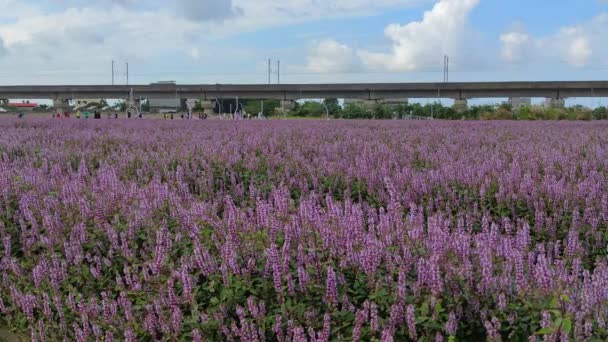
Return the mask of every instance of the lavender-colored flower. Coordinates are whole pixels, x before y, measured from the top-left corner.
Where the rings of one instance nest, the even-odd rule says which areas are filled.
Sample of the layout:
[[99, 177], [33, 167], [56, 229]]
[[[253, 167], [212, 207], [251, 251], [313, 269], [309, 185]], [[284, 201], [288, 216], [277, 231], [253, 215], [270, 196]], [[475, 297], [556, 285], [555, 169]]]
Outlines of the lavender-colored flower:
[[416, 326], [415, 315], [415, 310], [414, 306], [410, 305], [406, 308], [406, 321], [408, 329], [408, 332], [411, 339], [416, 340], [417, 338]]
[[[607, 123], [541, 122], [331, 122], [196, 122], [25, 120], [4, 119], [0, 125], [0, 315], [24, 318], [23, 331], [38, 341], [50, 338], [81, 341], [118, 337], [131, 340], [173, 338], [244, 340], [308, 340], [350, 339], [377, 338], [389, 340], [405, 333], [411, 339], [445, 339], [467, 331], [468, 324], [484, 325], [490, 338], [497, 338], [535, 313], [508, 310], [519, 302], [544, 303], [548, 298], [569, 296], [560, 302], [560, 310], [573, 319], [573, 332], [545, 336], [547, 340], [601, 339], [607, 323], [608, 263], [598, 256], [605, 252], [608, 241], [603, 231], [608, 220], [607, 153]], [[355, 314], [351, 327], [332, 326], [343, 315]], [[542, 328], [553, 326], [555, 317], [547, 311], [540, 316]], [[249, 296], [239, 309], [229, 293]], [[416, 325], [417, 320], [444, 321], [445, 326]], [[281, 312], [270, 330], [266, 317]], [[328, 311], [319, 311], [319, 290]], [[262, 293], [271, 282], [276, 296]]]
[[327, 269], [326, 291], [325, 300], [326, 304], [335, 305], [338, 303], [338, 292], [335, 272], [330, 265]]
[[448, 335], [452, 336], [456, 334], [458, 326], [458, 323], [456, 315], [453, 311], [449, 313], [448, 321], [446, 324], [445, 330]]
[[195, 342], [202, 342], [203, 340], [202, 334], [201, 333], [198, 329], [194, 329], [192, 332], [192, 341]]

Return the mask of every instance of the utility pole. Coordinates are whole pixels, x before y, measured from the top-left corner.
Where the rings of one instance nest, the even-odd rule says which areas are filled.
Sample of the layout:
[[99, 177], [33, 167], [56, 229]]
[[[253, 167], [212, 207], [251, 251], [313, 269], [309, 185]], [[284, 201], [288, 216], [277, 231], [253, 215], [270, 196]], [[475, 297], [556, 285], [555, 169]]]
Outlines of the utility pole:
[[126, 84], [129, 85], [129, 64], [130, 63], [126, 62]]
[[268, 84], [271, 84], [271, 59], [268, 59]]
[[443, 58], [443, 81], [445, 84], [446, 80], [446, 55], [444, 55]]
[[280, 60], [278, 60], [277, 63], [277, 84], [280, 84]]
[[448, 55], [444, 55], [444, 60], [443, 77], [443, 81], [444, 83], [449, 82], [449, 57]]
[[449, 55], [446, 55], [446, 82], [449, 82]]

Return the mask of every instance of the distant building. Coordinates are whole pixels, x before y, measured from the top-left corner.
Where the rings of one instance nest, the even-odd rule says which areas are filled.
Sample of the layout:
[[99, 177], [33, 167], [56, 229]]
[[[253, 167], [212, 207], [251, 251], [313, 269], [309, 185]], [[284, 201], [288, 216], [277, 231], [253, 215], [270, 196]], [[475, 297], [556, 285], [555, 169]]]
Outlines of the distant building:
[[38, 104], [34, 103], [30, 103], [28, 100], [27, 102], [17, 103], [9, 103], [5, 105], [8, 107], [12, 107], [16, 108], [20, 111], [33, 111], [34, 108], [38, 107]]
[[531, 98], [527, 97], [518, 97], [516, 98], [510, 98], [508, 103], [511, 105], [514, 110], [516, 110], [527, 107], [531, 107], [532, 103]]

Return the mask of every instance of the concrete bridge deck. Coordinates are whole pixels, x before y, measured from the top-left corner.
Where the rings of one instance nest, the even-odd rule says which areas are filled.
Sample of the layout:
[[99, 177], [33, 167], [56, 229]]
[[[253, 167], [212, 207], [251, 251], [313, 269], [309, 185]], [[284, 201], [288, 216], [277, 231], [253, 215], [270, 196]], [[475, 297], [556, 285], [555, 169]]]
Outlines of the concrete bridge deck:
[[208, 100], [219, 98], [239, 97], [245, 99], [274, 99], [288, 101], [310, 98], [342, 98], [366, 100], [378, 100], [396, 98], [450, 98], [456, 100], [479, 98], [541, 97], [559, 99], [574, 97], [608, 97], [608, 81], [556, 81], [554, 82], [480, 82], [436, 83], [364, 83], [342, 84], [283, 84], [279, 85], [229, 84], [197, 85], [70, 85], [44, 86], [0, 86], [0, 99], [83, 99], [92, 98], [127, 99], [132, 90], [134, 97], [166, 99], [185, 98]]

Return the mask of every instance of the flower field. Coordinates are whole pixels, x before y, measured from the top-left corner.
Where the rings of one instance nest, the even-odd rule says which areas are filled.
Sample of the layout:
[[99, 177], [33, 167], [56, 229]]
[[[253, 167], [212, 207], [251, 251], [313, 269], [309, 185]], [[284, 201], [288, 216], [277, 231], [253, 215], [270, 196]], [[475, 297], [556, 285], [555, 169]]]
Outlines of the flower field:
[[608, 336], [608, 123], [276, 121], [263, 122], [14, 120], [7, 119], [0, 124], [0, 327], [35, 341], [341, 341], [569, 341], [605, 341]]

